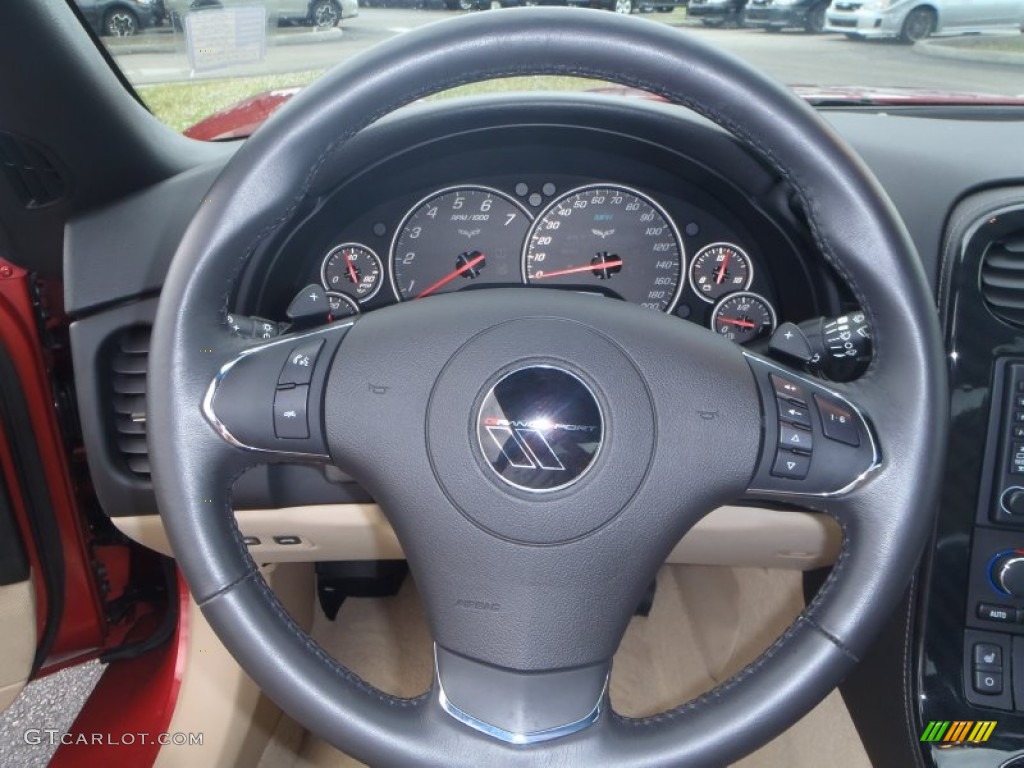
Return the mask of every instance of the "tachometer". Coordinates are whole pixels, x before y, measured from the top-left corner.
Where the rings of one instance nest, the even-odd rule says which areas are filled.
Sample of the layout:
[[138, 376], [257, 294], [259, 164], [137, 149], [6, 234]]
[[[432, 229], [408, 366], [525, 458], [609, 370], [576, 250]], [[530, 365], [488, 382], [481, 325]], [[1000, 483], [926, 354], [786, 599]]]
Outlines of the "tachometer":
[[407, 213], [397, 230], [391, 251], [391, 282], [397, 298], [406, 300], [483, 285], [522, 284], [519, 255], [523, 240], [530, 223], [530, 215], [519, 203], [499, 191], [485, 187], [464, 186], [439, 191], [419, 202]]
[[600, 292], [634, 302], [644, 307], [668, 312], [673, 310], [678, 299], [685, 256], [677, 228], [667, 213], [655, 202], [637, 191], [620, 186], [594, 185], [570, 191], [549, 205], [536, 221], [524, 248], [523, 261], [524, 278], [532, 285], [555, 286]]

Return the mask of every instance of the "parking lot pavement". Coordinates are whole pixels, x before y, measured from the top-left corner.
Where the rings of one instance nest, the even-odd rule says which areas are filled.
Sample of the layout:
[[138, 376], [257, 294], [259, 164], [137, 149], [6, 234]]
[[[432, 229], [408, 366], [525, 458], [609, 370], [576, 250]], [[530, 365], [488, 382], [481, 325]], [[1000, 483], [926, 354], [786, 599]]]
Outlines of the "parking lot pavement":
[[[797, 31], [772, 34], [753, 29], [710, 29], [686, 23], [680, 11], [669, 15], [645, 13], [643, 17], [655, 23], [670, 23], [734, 53], [770, 75], [790, 84], [821, 85], [905, 86], [1014, 95], [1024, 94], [1024, 85], [1019, 68], [1011, 64], [937, 59], [915, 54], [913, 48], [894, 41], [852, 41], [837, 35], [806, 35]], [[301, 28], [284, 28], [269, 36], [266, 55], [261, 63], [236, 70], [228, 69], [203, 74], [209, 78], [243, 74], [269, 74], [327, 68], [391, 36], [456, 14], [446, 11], [399, 8], [362, 8], [358, 17], [343, 21], [341, 34], [325, 35]], [[194, 77], [188, 68], [183, 39], [178, 34], [162, 33], [174, 41], [174, 50], [146, 51], [138, 44], [114, 55], [130, 79], [137, 84], [186, 80]], [[300, 45], [281, 44], [299, 39], [306, 41]]]

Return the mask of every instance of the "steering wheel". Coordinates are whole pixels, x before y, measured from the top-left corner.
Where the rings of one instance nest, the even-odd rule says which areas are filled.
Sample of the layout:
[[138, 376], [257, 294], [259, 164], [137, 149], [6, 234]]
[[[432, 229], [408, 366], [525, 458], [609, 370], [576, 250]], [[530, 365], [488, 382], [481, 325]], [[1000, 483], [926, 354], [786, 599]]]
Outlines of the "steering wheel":
[[[368, 764], [468, 766], [507, 764], [720, 765], [751, 752], [803, 716], [850, 672], [904, 592], [931, 528], [947, 427], [944, 361], [934, 304], [912, 243], [889, 200], [865, 167], [809, 106], [736, 59], [660, 24], [583, 10], [526, 9], [460, 17], [401, 35], [326, 74], [246, 141], [215, 182], [183, 238], [162, 291], [150, 359], [150, 444], [156, 493], [170, 540], [197, 603], [225, 645], [263, 690], [298, 722]], [[256, 248], [289, 220], [304, 199], [330, 189], [351, 136], [396, 108], [434, 92], [483, 79], [527, 74], [588, 76], [652, 91], [717, 123], [786, 179], [801, 203], [820, 254], [850, 283], [874, 330], [874, 357], [867, 374], [847, 385], [831, 385], [761, 358], [696, 325], [624, 303], [540, 289], [497, 289], [431, 297], [265, 343], [233, 337], [226, 318], [236, 280]], [[797, 505], [834, 516], [843, 530], [844, 546], [825, 586], [784, 634], [758, 660], [704, 696], [651, 718], [628, 719], [612, 712], [606, 686], [613, 656], [634, 608], [673, 545], [707, 512], [740, 496]], [[381, 505], [401, 542], [425, 605], [435, 644], [435, 683], [420, 698], [400, 699], [381, 692], [332, 660], [288, 617], [259, 574], [234, 524], [230, 485], [248, 466], [267, 461], [333, 463], [357, 479]], [[794, 444], [787, 413], [795, 407], [808, 419]]]

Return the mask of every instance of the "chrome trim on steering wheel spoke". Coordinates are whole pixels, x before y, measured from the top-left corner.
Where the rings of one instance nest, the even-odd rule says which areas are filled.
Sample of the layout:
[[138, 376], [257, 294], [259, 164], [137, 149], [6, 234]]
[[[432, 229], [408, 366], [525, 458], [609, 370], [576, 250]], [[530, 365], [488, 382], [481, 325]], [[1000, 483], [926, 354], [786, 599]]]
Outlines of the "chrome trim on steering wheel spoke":
[[258, 354], [270, 348], [284, 344], [292, 344], [310, 337], [349, 328], [355, 323], [354, 319], [344, 323], [339, 323], [304, 333], [292, 335], [247, 349], [228, 362], [221, 366], [205, 393], [201, 406], [203, 415], [219, 435], [228, 443], [238, 448], [263, 454], [329, 461], [330, 457], [325, 454], [294, 451], [282, 451], [252, 446], [238, 439], [218, 417], [213, 407], [213, 403], [220, 385], [235, 366], [248, 356]]
[[459, 722], [494, 739], [516, 745], [531, 745], [556, 739], [582, 731], [596, 722], [602, 713], [608, 690], [610, 674], [606, 675], [599, 697], [592, 710], [578, 720], [555, 727], [525, 733], [513, 732], [486, 722], [462, 710], [447, 697], [440, 674], [437, 658], [437, 646], [435, 642], [434, 654], [435, 677], [437, 681], [439, 704], [446, 713]]

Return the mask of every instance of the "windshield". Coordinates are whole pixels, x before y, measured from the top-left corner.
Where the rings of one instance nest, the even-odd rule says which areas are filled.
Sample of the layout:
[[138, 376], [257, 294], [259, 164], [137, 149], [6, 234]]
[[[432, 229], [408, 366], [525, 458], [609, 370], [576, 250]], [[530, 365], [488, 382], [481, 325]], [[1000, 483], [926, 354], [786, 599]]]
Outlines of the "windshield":
[[[865, 0], [614, 0], [71, 0], [148, 107], [167, 124], [196, 138], [221, 139], [247, 136], [274, 110], [322, 72], [385, 39], [459, 13], [501, 13], [503, 8], [524, 4], [586, 5], [600, 12], [642, 15], [651, 22], [677, 28], [736, 54], [764, 72], [789, 85], [814, 104], [1024, 103], [1024, 0]], [[586, 90], [602, 84], [575, 78], [523, 78], [471, 86], [461, 91], [555, 89]]]

